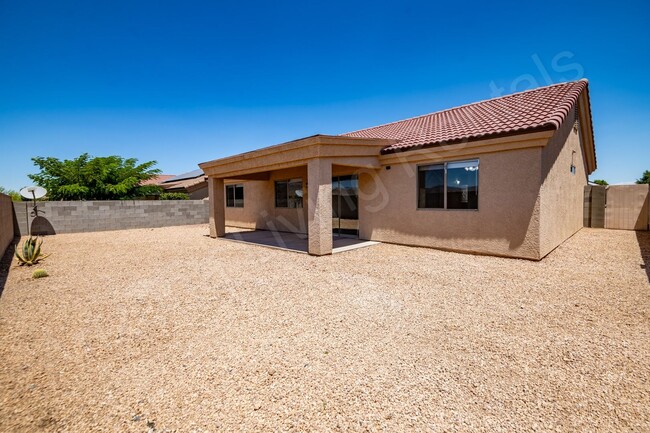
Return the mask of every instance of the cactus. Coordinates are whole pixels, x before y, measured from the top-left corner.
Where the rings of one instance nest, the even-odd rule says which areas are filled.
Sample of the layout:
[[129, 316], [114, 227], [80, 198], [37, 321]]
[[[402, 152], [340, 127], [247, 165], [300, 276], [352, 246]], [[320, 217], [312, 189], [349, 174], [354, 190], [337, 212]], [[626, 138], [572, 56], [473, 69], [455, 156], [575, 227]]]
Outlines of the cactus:
[[43, 269], [36, 269], [32, 274], [32, 278], [36, 279], [41, 278], [49, 276], [48, 275], [47, 271]]
[[23, 244], [22, 251], [22, 256], [16, 248], [15, 256], [18, 260], [19, 267], [24, 265], [31, 266], [37, 264], [41, 260], [45, 259], [48, 255], [43, 255], [41, 251], [41, 247], [43, 240], [38, 241], [38, 238], [34, 238], [30, 236]]

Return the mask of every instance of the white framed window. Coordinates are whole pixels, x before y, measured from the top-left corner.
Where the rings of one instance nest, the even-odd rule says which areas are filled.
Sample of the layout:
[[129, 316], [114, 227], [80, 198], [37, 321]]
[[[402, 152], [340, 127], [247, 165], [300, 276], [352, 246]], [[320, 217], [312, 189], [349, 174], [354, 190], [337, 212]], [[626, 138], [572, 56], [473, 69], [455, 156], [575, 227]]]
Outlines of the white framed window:
[[475, 160], [460, 161], [418, 166], [418, 209], [447, 209], [452, 210], [457, 209], [478, 210], [478, 183], [479, 159]]

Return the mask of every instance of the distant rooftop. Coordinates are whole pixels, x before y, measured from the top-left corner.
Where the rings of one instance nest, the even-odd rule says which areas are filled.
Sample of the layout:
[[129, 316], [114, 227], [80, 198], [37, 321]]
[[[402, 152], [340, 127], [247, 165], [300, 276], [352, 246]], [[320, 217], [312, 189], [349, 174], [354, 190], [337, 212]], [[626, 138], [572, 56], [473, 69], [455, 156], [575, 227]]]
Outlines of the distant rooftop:
[[178, 181], [196, 178], [204, 175], [204, 174], [203, 170], [199, 169], [195, 170], [181, 174], [165, 180], [163, 183], [177, 182]]
[[162, 174], [157, 176], [156, 176], [149, 179], [145, 181], [141, 182], [141, 185], [158, 185], [166, 181], [175, 177], [177, 175], [167, 174]]

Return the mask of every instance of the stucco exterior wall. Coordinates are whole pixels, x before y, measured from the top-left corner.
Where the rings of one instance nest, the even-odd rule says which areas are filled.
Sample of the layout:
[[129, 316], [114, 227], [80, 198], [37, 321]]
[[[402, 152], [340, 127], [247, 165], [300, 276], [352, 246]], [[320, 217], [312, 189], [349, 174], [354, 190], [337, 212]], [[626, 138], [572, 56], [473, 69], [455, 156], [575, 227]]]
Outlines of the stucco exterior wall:
[[[585, 163], [578, 129], [574, 128], [575, 116], [571, 113], [560, 129], [556, 132], [542, 152], [542, 184], [540, 190], [540, 255], [542, 258], [583, 227], [584, 189], [588, 182]], [[571, 163], [575, 166], [575, 174], [571, 173]]]
[[200, 188], [195, 190], [188, 193], [190, 201], [191, 200], [200, 200], [207, 199], [208, 197], [208, 189], [207, 182], [205, 182], [205, 185]]
[[[273, 230], [297, 233], [307, 233], [308, 210], [307, 205], [308, 196], [307, 191], [307, 166], [271, 171], [269, 180], [261, 181], [245, 181], [227, 180], [224, 184], [244, 184], [244, 208], [226, 208], [226, 226], [254, 229]], [[302, 178], [303, 186], [303, 208], [275, 208], [275, 180]]]
[[3, 256], [6, 249], [14, 239], [14, 219], [13, 206], [11, 198], [4, 194], [0, 193], [0, 257]]
[[476, 157], [479, 161], [479, 210], [417, 209], [417, 163], [392, 164], [390, 170], [384, 169], [372, 172], [367, 170], [360, 172], [360, 237], [363, 239], [468, 252], [539, 259], [539, 191], [541, 180], [541, 148], [529, 148], [481, 155]]
[[244, 207], [240, 208], [228, 207], [225, 208], [226, 226], [252, 229], [261, 229], [265, 226], [264, 219], [264, 212], [268, 207], [268, 196], [273, 192], [269, 190], [268, 181], [239, 181], [229, 180], [224, 182], [226, 186], [229, 185], [240, 184], [244, 184]]
[[[359, 235], [361, 239], [466, 252], [539, 260], [581, 228], [583, 223], [584, 188], [587, 183], [587, 171], [578, 130], [574, 129], [574, 113], [567, 120], [559, 130], [536, 145], [509, 140], [509, 148], [481, 149], [475, 155], [471, 148], [464, 149], [462, 157], [450, 157], [442, 152], [419, 153], [414, 160], [407, 155], [402, 159], [393, 159], [380, 168], [357, 168], [333, 165], [332, 175], [355, 174], [359, 175]], [[307, 166], [293, 168], [271, 171], [269, 180], [237, 182], [229, 180], [225, 183], [244, 183], [244, 208], [226, 208], [226, 224], [239, 227], [307, 233], [308, 209]], [[478, 210], [417, 209], [417, 165], [475, 159], [480, 160]], [[303, 209], [284, 209], [275, 207], [274, 180], [300, 178], [303, 182], [304, 204]], [[572, 161], [576, 168], [573, 175], [570, 168]]]

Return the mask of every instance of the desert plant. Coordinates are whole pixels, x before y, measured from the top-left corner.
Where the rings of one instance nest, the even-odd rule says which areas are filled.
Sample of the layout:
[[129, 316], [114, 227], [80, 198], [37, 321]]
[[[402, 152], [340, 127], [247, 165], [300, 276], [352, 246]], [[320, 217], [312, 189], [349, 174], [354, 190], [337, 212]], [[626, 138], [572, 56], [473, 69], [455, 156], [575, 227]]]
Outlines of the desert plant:
[[47, 277], [48, 275], [47, 271], [43, 269], [36, 269], [32, 274], [32, 278], [36, 279], [41, 278]]
[[19, 252], [19, 249], [16, 249], [15, 255], [18, 260], [20, 266], [26, 265], [31, 266], [37, 264], [41, 260], [45, 259], [48, 255], [43, 255], [41, 251], [42, 239], [39, 241], [37, 237], [30, 237], [23, 243], [22, 250], [22, 256]]

